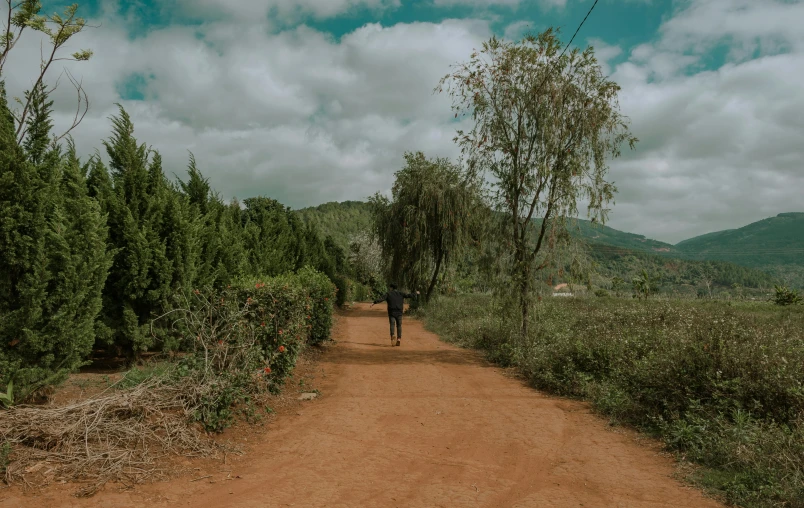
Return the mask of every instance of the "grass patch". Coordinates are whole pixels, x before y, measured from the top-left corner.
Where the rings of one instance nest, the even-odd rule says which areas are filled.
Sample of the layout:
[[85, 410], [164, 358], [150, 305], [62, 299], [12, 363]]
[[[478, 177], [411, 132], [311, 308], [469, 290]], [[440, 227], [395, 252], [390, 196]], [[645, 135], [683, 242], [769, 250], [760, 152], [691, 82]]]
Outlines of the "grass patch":
[[700, 486], [720, 494], [727, 502], [747, 507], [804, 507], [804, 307], [781, 308], [767, 303], [663, 300], [641, 301], [618, 299], [547, 299], [535, 305], [530, 336], [523, 340], [516, 332], [515, 322], [487, 295], [466, 295], [438, 299], [421, 312], [428, 327], [445, 339], [463, 346], [484, 349], [492, 361], [518, 367], [534, 387], [557, 394], [589, 400], [598, 411], [621, 423], [632, 425], [662, 439], [681, 458], [703, 466], [692, 478]]
[[114, 384], [115, 388], [123, 390], [128, 389], [141, 384], [151, 379], [165, 376], [173, 366], [172, 362], [164, 361], [159, 362], [153, 361], [131, 369], [124, 374], [121, 380]]

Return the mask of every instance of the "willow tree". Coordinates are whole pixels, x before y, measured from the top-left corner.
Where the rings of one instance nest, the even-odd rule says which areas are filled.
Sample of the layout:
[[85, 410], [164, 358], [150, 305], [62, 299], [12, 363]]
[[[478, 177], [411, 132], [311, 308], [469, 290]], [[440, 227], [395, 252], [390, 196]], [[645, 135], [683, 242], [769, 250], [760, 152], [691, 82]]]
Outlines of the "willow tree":
[[419, 288], [427, 284], [425, 299], [429, 299], [443, 270], [470, 237], [477, 223], [475, 219], [483, 210], [479, 183], [475, 177], [444, 158], [428, 159], [421, 152], [405, 154], [406, 167], [396, 173], [391, 201], [378, 193], [370, 198], [373, 217], [373, 231], [379, 241], [384, 257], [389, 260], [389, 277], [411, 288]]
[[462, 156], [471, 164], [492, 176], [497, 208], [506, 214], [506, 244], [513, 258], [511, 274], [518, 293], [522, 335], [527, 334], [534, 273], [549, 264], [551, 252], [561, 238], [567, 238], [567, 218], [577, 216], [579, 202], [585, 202], [592, 222], [605, 222], [606, 206], [613, 198], [615, 186], [607, 180], [607, 158], [619, 156], [622, 143], [628, 143], [632, 148], [637, 140], [630, 135], [625, 117], [619, 113], [617, 97], [620, 86], [604, 77], [591, 47], [563, 52], [556, 32], [550, 29], [538, 35], [529, 35], [517, 43], [492, 38], [439, 82], [435, 92], [447, 91], [452, 98], [455, 118], [469, 116], [473, 125], [469, 131], [458, 130], [454, 141], [460, 145]]

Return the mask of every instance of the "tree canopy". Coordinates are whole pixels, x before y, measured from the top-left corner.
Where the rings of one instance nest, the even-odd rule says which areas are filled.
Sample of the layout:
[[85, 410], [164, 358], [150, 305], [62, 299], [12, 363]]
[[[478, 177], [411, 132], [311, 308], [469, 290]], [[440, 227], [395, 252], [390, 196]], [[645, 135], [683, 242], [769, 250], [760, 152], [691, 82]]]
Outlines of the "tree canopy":
[[480, 191], [480, 183], [471, 172], [463, 171], [456, 165], [444, 158], [427, 159], [422, 152], [405, 153], [406, 167], [396, 172], [391, 201], [378, 193], [370, 198], [374, 218], [373, 231], [378, 239], [384, 255], [389, 261], [388, 277], [410, 288], [420, 288], [427, 284], [425, 298], [429, 299], [443, 269], [459, 253], [477, 227], [477, 217], [483, 213], [484, 209]]
[[[507, 245], [513, 258], [511, 275], [518, 289], [523, 333], [527, 330], [533, 272], [548, 265], [551, 251], [567, 236], [566, 219], [577, 215], [579, 203], [586, 203], [589, 217], [594, 221], [605, 222], [607, 207], [617, 189], [607, 178], [609, 158], [619, 156], [621, 144], [626, 143], [633, 147], [637, 140], [629, 132], [626, 118], [620, 114], [617, 99], [620, 86], [604, 77], [591, 47], [563, 52], [556, 32], [550, 28], [538, 35], [529, 35], [518, 42], [508, 42], [493, 37], [439, 82], [436, 92], [447, 91], [452, 98], [455, 117], [468, 115], [473, 123], [470, 131], [458, 130], [455, 139], [468, 166], [491, 176], [496, 208], [504, 212]], [[539, 229], [531, 228], [531, 220], [542, 219]]]

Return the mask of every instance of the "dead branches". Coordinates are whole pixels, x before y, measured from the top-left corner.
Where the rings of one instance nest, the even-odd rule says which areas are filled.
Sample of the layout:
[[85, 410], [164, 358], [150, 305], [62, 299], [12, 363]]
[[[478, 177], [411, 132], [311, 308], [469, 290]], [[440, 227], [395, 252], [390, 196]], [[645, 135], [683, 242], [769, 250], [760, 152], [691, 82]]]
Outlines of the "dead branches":
[[163, 377], [157, 377], [126, 390], [119, 390], [113, 387], [95, 397], [60, 407], [19, 406], [0, 413], [0, 436], [13, 446], [12, 460], [6, 470], [5, 482], [41, 486], [56, 481], [71, 481], [85, 484], [75, 495], [90, 496], [109, 481], [133, 484], [164, 477], [168, 472], [160, 467], [159, 459], [169, 455], [215, 457], [221, 448], [212, 442], [198, 426], [189, 423], [194, 409], [188, 402], [186, 385], [165, 382]]

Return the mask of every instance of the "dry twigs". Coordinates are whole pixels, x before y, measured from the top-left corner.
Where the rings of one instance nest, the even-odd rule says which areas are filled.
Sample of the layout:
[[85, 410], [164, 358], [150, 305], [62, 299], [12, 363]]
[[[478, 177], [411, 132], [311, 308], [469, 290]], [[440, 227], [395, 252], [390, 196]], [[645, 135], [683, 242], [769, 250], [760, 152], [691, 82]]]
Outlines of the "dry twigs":
[[128, 485], [166, 477], [168, 472], [160, 467], [158, 459], [173, 454], [188, 456], [217, 456], [220, 446], [209, 440], [198, 426], [187, 424], [193, 409], [186, 395], [188, 390], [180, 384], [166, 382], [158, 376], [127, 390], [109, 389], [95, 397], [60, 407], [17, 406], [0, 413], [0, 436], [15, 447], [4, 477], [7, 483], [21, 483], [27, 486], [43, 486], [55, 481], [81, 482], [85, 485], [75, 494], [80, 497], [92, 495], [107, 482], [114, 481]]
[[[10, 443], [12, 450], [5, 474], [5, 482], [37, 488], [56, 481], [78, 482], [84, 485], [75, 495], [90, 496], [109, 481], [130, 485], [168, 476], [164, 458], [171, 455], [210, 457], [229, 450], [211, 440], [205, 431], [221, 431], [233, 422], [237, 413], [256, 420], [256, 409], [270, 391], [295, 365], [295, 352], [300, 346], [302, 326], [306, 326], [304, 301], [299, 300], [293, 314], [282, 319], [259, 306], [259, 299], [248, 297], [245, 303], [238, 301], [236, 292], [204, 293], [194, 289], [195, 301], [180, 300], [178, 307], [158, 318], [172, 320], [170, 330], [160, 332], [180, 334], [188, 354], [165, 370], [142, 381], [125, 378], [96, 396], [64, 406], [17, 406], [0, 412], [0, 442]], [[275, 304], [279, 297], [266, 290], [260, 297]], [[290, 337], [283, 343], [277, 343], [284, 329]], [[125, 387], [131, 381], [137, 384]]]

